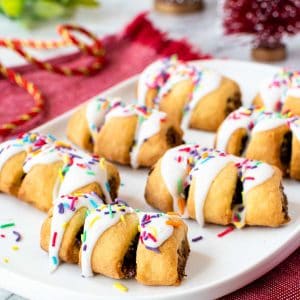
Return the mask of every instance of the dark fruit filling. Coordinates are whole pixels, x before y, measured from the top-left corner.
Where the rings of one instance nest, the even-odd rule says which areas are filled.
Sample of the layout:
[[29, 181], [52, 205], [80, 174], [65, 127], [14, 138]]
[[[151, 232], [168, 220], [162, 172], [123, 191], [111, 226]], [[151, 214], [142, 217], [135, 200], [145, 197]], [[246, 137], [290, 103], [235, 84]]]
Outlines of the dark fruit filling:
[[237, 179], [235, 191], [233, 196], [231, 205], [231, 209], [233, 209], [236, 205], [241, 204], [243, 203], [242, 198], [243, 184], [239, 177]]
[[183, 277], [186, 276], [185, 271], [186, 264], [189, 254], [190, 250], [189, 245], [187, 239], [183, 240], [180, 247], [177, 251], [178, 255], [178, 263], [177, 268], [178, 276], [179, 280], [182, 280]]
[[179, 134], [178, 133], [173, 127], [169, 127], [166, 134], [167, 144], [171, 147], [176, 146], [182, 143], [182, 141]]
[[78, 232], [75, 237], [75, 244], [80, 248], [82, 242], [81, 240], [81, 236], [83, 232], [84, 228], [85, 227], [81, 226]]
[[139, 239], [139, 235], [138, 233], [132, 241], [124, 257], [123, 263], [122, 266], [122, 273], [123, 273], [125, 278], [134, 278], [136, 274], [136, 255], [137, 247]]
[[284, 193], [284, 189], [281, 183], [280, 188], [280, 189], [282, 193], [282, 211], [284, 214], [285, 219], [287, 220], [288, 218], [288, 203], [286, 194]]
[[292, 135], [291, 130], [284, 135], [280, 150], [280, 160], [283, 165], [288, 166], [290, 162], [291, 156], [291, 149]]
[[239, 152], [239, 156], [240, 156], [244, 153], [248, 140], [248, 135], [245, 135], [242, 137], [241, 144]]
[[230, 114], [230, 113], [238, 108], [242, 105], [241, 98], [241, 94], [237, 92], [233, 96], [228, 98], [227, 101], [225, 110], [225, 114], [226, 116]]

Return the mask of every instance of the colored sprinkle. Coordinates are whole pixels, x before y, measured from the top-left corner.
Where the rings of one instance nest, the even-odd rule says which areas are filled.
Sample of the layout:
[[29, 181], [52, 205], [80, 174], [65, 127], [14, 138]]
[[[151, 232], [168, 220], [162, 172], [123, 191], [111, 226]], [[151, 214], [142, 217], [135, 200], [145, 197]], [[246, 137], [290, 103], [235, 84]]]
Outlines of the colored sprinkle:
[[179, 180], [178, 178], [177, 185], [177, 193], [180, 194], [183, 190], [183, 185], [181, 177]]
[[86, 240], [86, 229], [81, 236], [82, 243], [83, 242], [87, 241]]
[[109, 212], [110, 218], [113, 218], [113, 213], [111, 207], [111, 205], [108, 205]]
[[57, 235], [57, 232], [54, 232], [52, 240], [52, 247], [55, 247]]
[[105, 187], [108, 193], [109, 191], [110, 193], [110, 186], [109, 182], [105, 182]]
[[167, 225], [170, 225], [174, 227], [180, 227], [182, 225], [182, 221], [179, 219], [168, 219], [166, 222]]
[[91, 205], [95, 208], [99, 207], [98, 206], [96, 202], [92, 199], [88, 200], [90, 201]]
[[144, 246], [149, 250], [153, 251], [157, 253], [161, 253], [160, 252], [159, 248], [151, 247], [150, 247], [146, 245]]
[[0, 229], [2, 229], [15, 226], [15, 223], [8, 223], [0, 225]]
[[17, 251], [19, 250], [19, 247], [15, 245], [13, 247], [12, 245], [12, 250]]
[[90, 175], [94, 176], [95, 174], [95, 172], [89, 170], [86, 172], [89, 176]]
[[122, 284], [118, 282], [115, 282], [113, 285], [113, 287], [117, 289], [122, 292], [128, 292], [128, 288]]
[[52, 259], [54, 265], [57, 265], [58, 264], [58, 260], [56, 256], [53, 256]]
[[7, 258], [3, 258], [3, 262], [6, 263], [10, 262], [9, 261], [9, 259]]
[[224, 230], [225, 231], [220, 232], [217, 236], [220, 238], [228, 234], [234, 230], [234, 227], [233, 226], [229, 226], [229, 227]]
[[121, 215], [120, 218], [123, 223], [125, 223], [125, 219], [123, 215]]
[[89, 228], [92, 228], [96, 221], [98, 221], [100, 218], [100, 216], [95, 216], [92, 220], [89, 225]]
[[84, 244], [83, 249], [83, 251], [86, 251], [87, 249], [87, 244]]
[[199, 236], [194, 238], [193, 237], [192, 242], [196, 242], [202, 240], [203, 238], [203, 236]]

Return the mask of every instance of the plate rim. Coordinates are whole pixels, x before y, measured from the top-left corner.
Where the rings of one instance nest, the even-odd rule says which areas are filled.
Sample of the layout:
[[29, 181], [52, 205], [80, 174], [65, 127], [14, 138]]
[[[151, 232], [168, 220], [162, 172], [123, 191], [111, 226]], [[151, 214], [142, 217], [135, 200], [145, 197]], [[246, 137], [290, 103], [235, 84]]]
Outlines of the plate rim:
[[[281, 245], [268, 257], [264, 259], [262, 258], [249, 268], [238, 274], [241, 279], [236, 284], [236, 276], [217, 281], [213, 281], [205, 286], [199, 292], [199, 287], [192, 287], [187, 290], [177, 291], [175, 296], [173, 292], [167, 292], [162, 295], [155, 296], [156, 299], [163, 299], [171, 297], [176, 299], [186, 296], [196, 296], [200, 292], [215, 297], [219, 297], [232, 292], [246, 285], [265, 274], [282, 262], [286, 258], [300, 246], [300, 226], [292, 231], [290, 237], [285, 243]], [[6, 277], [5, 283], [9, 277], [24, 281], [23, 287], [28, 284], [36, 287], [31, 292], [27, 293], [25, 289], [13, 284], [6, 283], [3, 288], [13, 291], [27, 297], [34, 298], [38, 290], [45, 290], [49, 291], [49, 295], [53, 294], [53, 285], [32, 278], [28, 278], [14, 271], [0, 267], [0, 277]], [[217, 63], [226, 63], [242, 65], [243, 68], [252, 67], [265, 67], [269, 69], [279, 70], [282, 67], [254, 62], [228, 59], [206, 59], [204, 60], [195, 60], [190, 62], [194, 64], [204, 64], [212, 62]], [[29, 131], [46, 131], [48, 127], [51, 127], [69, 117], [80, 107], [86, 104], [93, 96], [82, 103], [52, 119]], [[116, 84], [94, 96], [106, 96], [135, 82], [140, 74], [137, 74]], [[74, 292], [67, 288], [57, 287], [57, 290], [61, 290], [65, 292], [67, 296], [81, 297], [83, 293]], [[87, 296], [91, 299], [102, 299], [101, 296], [97, 296], [90, 294]], [[144, 295], [138, 297], [142, 299], [148, 299], [152, 297]], [[119, 297], [111, 295], [112, 300]], [[137, 296], [130, 295], [131, 298]], [[4, 284], [0, 283], [1, 288]], [[293, 243], [293, 240], [299, 241]], [[211, 291], [212, 288], [216, 291]]]

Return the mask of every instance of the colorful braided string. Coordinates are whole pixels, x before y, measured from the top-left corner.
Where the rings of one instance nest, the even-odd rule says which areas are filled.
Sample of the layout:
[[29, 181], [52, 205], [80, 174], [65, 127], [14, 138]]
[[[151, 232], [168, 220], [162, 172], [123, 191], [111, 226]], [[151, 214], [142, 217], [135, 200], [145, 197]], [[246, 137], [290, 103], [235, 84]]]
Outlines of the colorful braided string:
[[[0, 47], [4, 47], [13, 50], [23, 57], [28, 62], [36, 65], [40, 68], [45, 70], [67, 76], [80, 75], [89, 76], [103, 67], [105, 53], [104, 48], [100, 40], [93, 34], [81, 27], [72, 25], [60, 25], [57, 30], [62, 39], [57, 41], [40, 41], [30, 40], [8, 39], [0, 39]], [[28, 112], [17, 117], [8, 123], [0, 125], [0, 137], [5, 137], [22, 125], [36, 116], [43, 111], [45, 101], [41, 92], [34, 83], [28, 81], [21, 75], [12, 70], [7, 68], [0, 63], [0, 73], [13, 83], [26, 90], [29, 95], [31, 95], [34, 100], [34, 105]], [[23, 49], [24, 47], [40, 49], [50, 49], [68, 46], [71, 45], [77, 47], [81, 52], [94, 57], [94, 58], [90, 64], [82, 67], [72, 68], [56, 66], [50, 63], [41, 61], [35, 58], [29, 54]], [[76, 38], [72, 31], [75, 31], [89, 38], [92, 42], [91, 44], [87, 44]]]

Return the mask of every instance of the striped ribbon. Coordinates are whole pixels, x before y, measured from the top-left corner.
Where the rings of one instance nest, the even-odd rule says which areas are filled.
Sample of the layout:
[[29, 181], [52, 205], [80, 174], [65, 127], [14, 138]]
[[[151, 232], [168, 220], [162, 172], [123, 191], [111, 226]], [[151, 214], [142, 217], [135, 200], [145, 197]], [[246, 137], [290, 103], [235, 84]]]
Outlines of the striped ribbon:
[[[82, 75], [87, 76], [92, 74], [102, 68], [104, 62], [105, 52], [102, 42], [93, 34], [82, 27], [67, 24], [65, 25], [60, 25], [57, 29], [58, 34], [61, 36], [61, 40], [53, 41], [39, 41], [31, 40], [9, 39], [0, 39], [0, 47], [8, 48], [22, 56], [25, 60], [32, 64], [34, 64], [40, 68], [45, 70], [67, 76]], [[27, 80], [20, 74], [6, 67], [0, 62], [0, 73], [9, 80], [25, 90], [34, 99], [34, 105], [27, 113], [20, 115], [8, 123], [0, 125], [0, 137], [4, 137], [10, 134], [20, 126], [27, 122], [42, 112], [44, 108], [45, 100], [41, 92], [35, 84]], [[94, 57], [89, 65], [81, 67], [73, 68], [56, 66], [48, 62], [44, 62], [37, 59], [24, 50], [24, 47], [39, 49], [50, 49], [70, 46], [73, 45], [79, 49], [79, 51]], [[81, 41], [72, 33], [73, 31], [81, 34], [90, 39], [92, 43], [88, 44]]]

